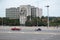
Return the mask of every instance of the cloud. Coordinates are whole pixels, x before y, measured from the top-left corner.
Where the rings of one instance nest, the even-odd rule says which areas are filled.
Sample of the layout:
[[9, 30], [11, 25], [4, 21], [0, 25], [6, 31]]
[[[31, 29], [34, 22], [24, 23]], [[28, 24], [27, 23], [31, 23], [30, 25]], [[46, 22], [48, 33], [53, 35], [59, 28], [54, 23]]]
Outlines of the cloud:
[[26, 5], [30, 4], [30, 5], [38, 7], [43, 9], [43, 15], [46, 16], [47, 16], [47, 11], [45, 6], [48, 4], [50, 6], [49, 9], [50, 16], [60, 16], [60, 10], [59, 12], [60, 8], [60, 0], [0, 0], [0, 6], [1, 4], [0, 8], [1, 12], [0, 10], [0, 16], [5, 16], [5, 9], [8, 8], [13, 7], [17, 7], [21, 5]]

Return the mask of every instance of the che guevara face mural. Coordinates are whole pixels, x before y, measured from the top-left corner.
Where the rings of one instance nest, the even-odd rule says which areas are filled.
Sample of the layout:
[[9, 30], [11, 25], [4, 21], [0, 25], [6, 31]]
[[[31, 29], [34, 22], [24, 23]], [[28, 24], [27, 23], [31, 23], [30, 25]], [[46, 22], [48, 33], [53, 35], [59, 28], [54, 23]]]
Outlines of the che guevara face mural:
[[26, 15], [27, 11], [26, 8], [22, 7], [20, 11], [20, 15]]

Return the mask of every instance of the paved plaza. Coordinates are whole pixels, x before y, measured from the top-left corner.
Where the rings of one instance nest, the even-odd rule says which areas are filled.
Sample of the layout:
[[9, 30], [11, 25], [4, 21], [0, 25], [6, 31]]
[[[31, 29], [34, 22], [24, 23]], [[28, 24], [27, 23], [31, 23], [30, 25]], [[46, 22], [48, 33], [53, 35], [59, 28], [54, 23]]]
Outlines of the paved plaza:
[[[12, 31], [11, 28], [13, 27], [0, 27], [0, 40], [60, 40], [60, 28], [56, 28], [50, 27], [52, 28], [40, 27], [18, 27], [23, 29], [20, 31]], [[41, 28], [43, 30], [41, 31], [36, 31], [34, 30], [38, 28]]]

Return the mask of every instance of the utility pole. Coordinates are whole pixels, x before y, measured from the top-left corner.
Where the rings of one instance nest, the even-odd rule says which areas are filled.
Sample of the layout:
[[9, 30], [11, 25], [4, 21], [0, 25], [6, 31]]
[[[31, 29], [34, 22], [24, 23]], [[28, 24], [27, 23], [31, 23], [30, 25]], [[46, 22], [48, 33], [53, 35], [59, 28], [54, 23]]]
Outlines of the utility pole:
[[47, 7], [47, 17], [48, 15], [47, 21], [48, 25], [47, 25], [49, 28], [49, 5], [45, 6]]
[[2, 28], [3, 26], [3, 16], [2, 18]]
[[38, 16], [37, 18], [37, 28], [38, 26]]

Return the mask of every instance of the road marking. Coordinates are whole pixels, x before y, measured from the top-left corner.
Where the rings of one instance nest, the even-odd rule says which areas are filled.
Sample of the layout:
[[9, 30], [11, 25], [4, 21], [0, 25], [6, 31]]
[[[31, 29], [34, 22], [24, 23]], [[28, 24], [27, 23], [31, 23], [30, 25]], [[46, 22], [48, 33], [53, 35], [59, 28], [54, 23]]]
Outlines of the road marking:
[[55, 33], [43, 32], [12, 32], [8, 31], [10, 32], [0, 32], [1, 33], [16, 33], [27, 34], [49, 34], [56, 35], [60, 35], [60, 33]]

